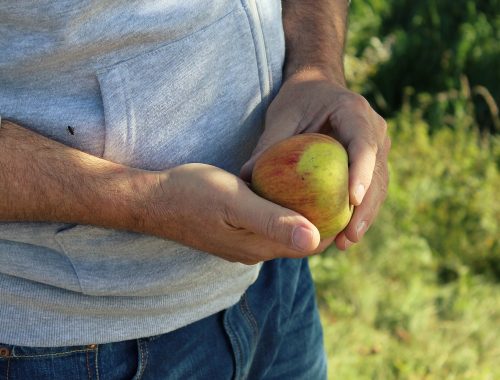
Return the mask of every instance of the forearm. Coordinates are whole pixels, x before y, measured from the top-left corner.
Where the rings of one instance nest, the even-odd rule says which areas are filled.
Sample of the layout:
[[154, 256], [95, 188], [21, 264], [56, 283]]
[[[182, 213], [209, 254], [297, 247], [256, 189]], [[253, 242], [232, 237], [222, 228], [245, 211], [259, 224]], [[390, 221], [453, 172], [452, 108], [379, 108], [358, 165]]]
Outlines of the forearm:
[[134, 177], [141, 175], [141, 171], [107, 161], [56, 142], [12, 123], [2, 121], [0, 132], [0, 221], [33, 221], [62, 222], [97, 225], [105, 227], [134, 230], [138, 229], [135, 210], [138, 199], [133, 187]]
[[[322, 251], [327, 247], [319, 242], [319, 234], [314, 225], [302, 216], [257, 196], [241, 179], [223, 170], [210, 165], [196, 163], [180, 165], [170, 169], [157, 172], [134, 169], [98, 158], [58, 143], [16, 125], [3, 122], [0, 131], [0, 221], [49, 221], [79, 223], [138, 232], [169, 239], [202, 251], [217, 255], [227, 260], [251, 264], [279, 257], [301, 257]], [[297, 230], [302, 234], [301, 245], [295, 245]], [[276, 228], [269, 229], [270, 224]]]
[[310, 68], [319, 69], [325, 73], [333, 80], [343, 85], [345, 84], [343, 65], [343, 55], [346, 33], [348, 4], [348, 0], [283, 0], [283, 18], [286, 46], [285, 78], [299, 71]]

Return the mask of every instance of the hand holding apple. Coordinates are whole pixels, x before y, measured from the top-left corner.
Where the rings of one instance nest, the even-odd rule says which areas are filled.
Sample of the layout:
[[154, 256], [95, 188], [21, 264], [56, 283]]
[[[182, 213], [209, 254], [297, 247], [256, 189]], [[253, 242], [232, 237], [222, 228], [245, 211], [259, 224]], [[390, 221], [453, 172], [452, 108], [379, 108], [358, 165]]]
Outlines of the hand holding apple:
[[134, 187], [140, 201], [136, 216], [138, 226], [135, 231], [166, 238], [217, 256], [229, 261], [251, 264], [282, 257], [300, 258], [322, 252], [328, 244], [320, 241], [320, 235], [316, 227], [306, 218], [298, 213], [262, 198], [255, 194], [244, 181], [230, 173], [214, 166], [198, 163], [191, 163], [177, 166], [160, 172], [150, 171], [141, 171], [140, 175], [133, 177]]
[[374, 111], [363, 97], [350, 91], [337, 81], [331, 78], [329, 74], [317, 68], [308, 68], [292, 74], [287, 78], [267, 111], [264, 131], [251, 157], [241, 170], [241, 177], [250, 182], [253, 168], [258, 157], [270, 146], [291, 136], [307, 132], [319, 132], [333, 136], [337, 140], [347, 149], [349, 160], [349, 202], [355, 206], [354, 212], [346, 228], [336, 236], [335, 241], [337, 247], [342, 250], [348, 248], [351, 244], [360, 240], [374, 220], [386, 195], [389, 176], [387, 162], [390, 144], [385, 121]]
[[318, 228], [322, 240], [334, 237], [346, 227], [352, 214], [352, 208], [349, 203], [348, 174], [348, 160], [347, 153], [341, 144], [329, 136], [316, 133], [305, 133], [288, 138], [268, 148], [256, 161], [252, 175], [252, 188], [260, 196], [280, 205], [295, 211], [304, 216]]

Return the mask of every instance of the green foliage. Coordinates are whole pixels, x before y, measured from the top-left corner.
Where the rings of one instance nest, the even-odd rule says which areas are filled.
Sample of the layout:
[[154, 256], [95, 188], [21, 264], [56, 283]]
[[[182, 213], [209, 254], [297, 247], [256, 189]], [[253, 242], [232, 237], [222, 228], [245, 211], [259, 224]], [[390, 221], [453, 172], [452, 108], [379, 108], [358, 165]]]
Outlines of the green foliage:
[[373, 42], [374, 37], [389, 49], [390, 58], [379, 64], [366, 79], [368, 83], [365, 93], [368, 99], [378, 106], [380, 112], [386, 116], [392, 116], [399, 110], [403, 100], [403, 92], [408, 87], [414, 88], [417, 94], [423, 91], [434, 94], [445, 91], [461, 89], [461, 76], [467, 77], [470, 82], [474, 97], [475, 109], [475, 119], [483, 129], [493, 131], [498, 127], [498, 112], [491, 108], [493, 99], [500, 99], [500, 71], [498, 67], [500, 52], [500, 1], [451, 0], [445, 1], [426, 0], [422, 1], [395, 0], [388, 2], [352, 2], [350, 40], [349, 52], [355, 56], [362, 57]]
[[346, 254], [333, 250], [310, 259], [325, 326], [325, 340], [329, 353], [332, 378], [349, 379], [500, 379], [500, 352], [498, 348], [500, 317], [500, 203], [496, 202], [499, 185], [500, 138], [481, 135], [476, 128], [459, 124], [456, 129], [443, 128], [431, 133], [430, 126], [422, 117], [422, 112], [405, 106], [390, 123], [393, 145], [390, 160], [391, 181], [387, 200], [376, 221], [361, 243], [356, 245]]
[[346, 72], [352, 89], [361, 93], [387, 118], [393, 145], [390, 157], [391, 180], [387, 199], [376, 221], [361, 243], [355, 245], [345, 254], [332, 249], [310, 260], [324, 324], [331, 378], [346, 380], [381, 379], [452, 379], [491, 380], [500, 378], [500, 205], [498, 193], [500, 186], [500, 124], [496, 99], [500, 97], [500, 43], [500, 1], [447, 0], [443, 1], [376, 0], [369, 2], [352, 1], [350, 33], [346, 59]]
[[423, 239], [401, 237], [395, 241], [388, 242], [385, 250], [376, 255], [370, 252], [369, 244], [362, 243], [347, 254], [332, 251], [311, 260], [320, 299], [326, 344], [329, 360], [329, 377], [345, 380], [381, 379], [385, 380], [400, 379], [468, 379], [475, 380], [500, 378], [498, 339], [498, 327], [500, 323], [500, 294], [498, 288], [469, 273], [466, 267], [461, 267], [453, 281], [446, 284], [441, 284], [436, 274], [439, 263]]
[[[390, 160], [392, 179], [390, 185], [390, 195], [375, 227], [376, 233], [392, 240], [402, 235], [413, 236], [424, 239], [434, 255], [439, 256], [442, 265], [448, 268], [467, 266], [473, 272], [489, 275], [492, 280], [500, 281], [500, 203], [496, 194], [500, 186], [500, 174], [498, 169], [500, 160], [500, 136], [482, 135], [461, 116], [446, 115], [455, 119], [454, 128], [439, 129], [431, 133], [431, 126], [421, 118], [421, 111], [414, 111], [404, 106], [402, 111], [390, 121], [394, 142]], [[458, 106], [456, 112], [461, 113], [462, 108]]]

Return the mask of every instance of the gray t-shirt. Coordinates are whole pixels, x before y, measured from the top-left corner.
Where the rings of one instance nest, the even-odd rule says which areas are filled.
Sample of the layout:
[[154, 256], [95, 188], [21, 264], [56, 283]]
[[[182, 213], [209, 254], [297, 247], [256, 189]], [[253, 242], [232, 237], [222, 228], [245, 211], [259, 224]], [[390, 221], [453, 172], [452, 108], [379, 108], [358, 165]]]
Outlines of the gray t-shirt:
[[[0, 115], [57, 141], [109, 160], [144, 169], [159, 170], [190, 162], [211, 164], [236, 174], [249, 156], [262, 130], [265, 110], [280, 84], [284, 50], [280, 0], [190, 0], [116, 0], [84, 1], [80, 0], [0, 1]], [[0, 343], [37, 346], [54, 346], [111, 342], [168, 332], [231, 306], [257, 277], [259, 267], [233, 263], [170, 241], [144, 235], [89, 226], [58, 223], [0, 223]]]

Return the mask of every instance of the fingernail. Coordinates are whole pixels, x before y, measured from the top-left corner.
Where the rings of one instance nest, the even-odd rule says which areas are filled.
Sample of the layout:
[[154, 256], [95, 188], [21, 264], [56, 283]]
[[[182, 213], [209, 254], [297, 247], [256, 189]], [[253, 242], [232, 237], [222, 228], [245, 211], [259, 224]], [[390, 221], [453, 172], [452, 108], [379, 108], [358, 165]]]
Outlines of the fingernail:
[[311, 246], [311, 242], [313, 239], [313, 233], [314, 232], [309, 229], [302, 227], [296, 227], [293, 232], [292, 238], [293, 244], [296, 248], [300, 250], [305, 251], [309, 250]]
[[358, 203], [359, 204], [361, 203], [365, 194], [365, 186], [362, 184], [358, 184], [355, 189], [354, 193], [356, 200]]
[[356, 234], [358, 239], [360, 239], [363, 232], [366, 226], [366, 221], [362, 221], [357, 225], [356, 230]]

